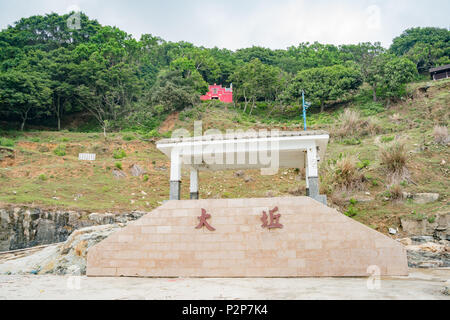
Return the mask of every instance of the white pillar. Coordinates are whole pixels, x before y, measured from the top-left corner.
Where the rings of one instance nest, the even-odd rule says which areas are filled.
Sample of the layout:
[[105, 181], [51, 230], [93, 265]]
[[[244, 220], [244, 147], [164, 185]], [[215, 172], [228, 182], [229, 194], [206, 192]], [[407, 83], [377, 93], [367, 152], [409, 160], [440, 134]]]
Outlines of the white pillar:
[[319, 191], [318, 172], [317, 155], [317, 151], [316, 144], [313, 142], [307, 149], [307, 181], [308, 179], [307, 185], [309, 192], [309, 196], [315, 198], [319, 196]]
[[308, 164], [307, 157], [307, 153], [305, 152], [304, 162], [305, 164], [305, 172], [306, 188], [306, 196], [309, 196], [309, 181], [308, 176], [309, 178], [308, 169]]
[[192, 168], [190, 172], [190, 199], [199, 199], [199, 185], [198, 170]]
[[181, 180], [181, 158], [179, 152], [176, 147], [174, 148], [171, 153], [171, 158], [170, 181], [170, 200], [180, 200]]

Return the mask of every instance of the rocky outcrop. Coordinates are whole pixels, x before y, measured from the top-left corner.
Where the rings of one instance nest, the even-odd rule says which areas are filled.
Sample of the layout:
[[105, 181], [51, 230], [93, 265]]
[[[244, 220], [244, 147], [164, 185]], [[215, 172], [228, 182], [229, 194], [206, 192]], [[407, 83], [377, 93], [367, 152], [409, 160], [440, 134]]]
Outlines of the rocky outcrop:
[[431, 236], [438, 240], [450, 240], [450, 212], [444, 213], [439, 213], [435, 215], [433, 221], [426, 218], [420, 219], [415, 219], [407, 216], [400, 218], [402, 230], [406, 233], [407, 236]]
[[429, 268], [446, 267], [450, 267], [450, 250], [449, 241], [443, 240], [437, 241], [432, 238], [424, 236], [426, 237], [415, 237], [407, 241], [408, 245], [406, 245], [408, 262], [408, 267], [419, 268]]
[[22, 207], [14, 207], [10, 207], [0, 208], [0, 252], [25, 248], [46, 244], [58, 243], [66, 240], [73, 231], [82, 228], [91, 226], [118, 223], [123, 223], [131, 220], [135, 220], [143, 215], [143, 212], [120, 213], [93, 213], [59, 210], [45, 210], [40, 208]]
[[439, 198], [439, 194], [437, 193], [414, 193], [416, 194], [411, 193], [403, 192], [403, 198], [408, 199], [412, 199], [414, 203], [420, 204], [424, 204], [434, 202], [438, 200]]
[[42, 249], [27, 256], [7, 261], [3, 263], [0, 258], [0, 274], [56, 274], [63, 275], [67, 274], [82, 275], [86, 274], [86, 256], [89, 248], [106, 238], [112, 233], [118, 230], [126, 224], [119, 223], [110, 225], [95, 226], [84, 228], [74, 231], [64, 243], [54, 244]]

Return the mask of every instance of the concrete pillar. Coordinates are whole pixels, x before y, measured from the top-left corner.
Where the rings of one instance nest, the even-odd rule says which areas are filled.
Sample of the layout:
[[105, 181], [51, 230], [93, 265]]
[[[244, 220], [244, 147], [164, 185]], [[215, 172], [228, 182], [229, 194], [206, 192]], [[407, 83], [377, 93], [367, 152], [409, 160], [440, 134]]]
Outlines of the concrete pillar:
[[309, 181], [308, 176], [309, 178], [308, 171], [307, 156], [305, 152], [305, 172], [306, 188], [306, 196], [309, 196], [310, 192], [309, 194]]
[[190, 174], [190, 198], [191, 200], [195, 200], [199, 199], [199, 188], [198, 170], [195, 169], [191, 169]]
[[181, 188], [181, 158], [179, 152], [178, 152], [175, 147], [172, 151], [171, 155], [171, 159], [170, 182], [170, 200], [180, 200]]
[[327, 203], [326, 195], [320, 195], [319, 190], [318, 166], [317, 149], [315, 143], [307, 148], [307, 171], [306, 169], [307, 180], [308, 196], [326, 205]]

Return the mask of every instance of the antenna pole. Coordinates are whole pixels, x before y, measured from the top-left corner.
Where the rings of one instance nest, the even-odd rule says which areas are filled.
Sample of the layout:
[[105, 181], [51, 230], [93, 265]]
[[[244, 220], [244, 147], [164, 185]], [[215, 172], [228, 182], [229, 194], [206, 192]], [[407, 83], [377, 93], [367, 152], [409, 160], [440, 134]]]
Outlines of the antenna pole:
[[303, 116], [304, 124], [304, 128], [305, 132], [307, 130], [306, 117], [306, 110], [305, 101], [304, 92], [302, 89], [302, 102]]

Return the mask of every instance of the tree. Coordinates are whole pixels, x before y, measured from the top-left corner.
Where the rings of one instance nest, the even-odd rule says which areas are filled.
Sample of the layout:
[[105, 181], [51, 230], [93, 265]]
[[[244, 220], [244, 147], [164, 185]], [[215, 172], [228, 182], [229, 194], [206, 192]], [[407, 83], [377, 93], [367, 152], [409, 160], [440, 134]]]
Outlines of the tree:
[[376, 83], [378, 83], [374, 81], [374, 74], [380, 62], [380, 56], [385, 53], [385, 49], [381, 45], [379, 42], [373, 44], [369, 42], [367, 43], [360, 43], [356, 45], [345, 45], [341, 46], [341, 51], [346, 60], [356, 62], [359, 67], [362, 77], [363, 81], [368, 83], [371, 85], [373, 93], [373, 100], [376, 101], [377, 100], [376, 93]]
[[244, 64], [235, 71], [231, 76], [229, 80], [235, 84], [234, 96], [237, 101], [243, 98], [244, 102], [244, 113], [247, 109], [248, 103], [252, 103], [250, 114], [253, 112], [256, 100], [274, 100], [285, 84], [285, 76], [279, 68], [263, 64], [259, 59], [256, 58], [248, 63]]
[[417, 68], [420, 73], [426, 73], [430, 68], [442, 63], [448, 62], [450, 55], [450, 30], [443, 28], [426, 27], [425, 28], [418, 27], [405, 30], [401, 35], [393, 39], [393, 42], [389, 51], [397, 56], [405, 56], [409, 58], [416, 64]]
[[173, 70], [163, 69], [158, 75], [155, 85], [152, 87], [149, 99], [152, 106], [162, 105], [164, 109], [163, 112], [171, 112], [184, 109], [193, 106], [200, 101], [199, 98], [199, 94], [195, 87], [196, 87], [192, 78], [185, 78], [180, 70]]
[[337, 65], [329, 67], [314, 68], [298, 72], [288, 89], [289, 95], [291, 100], [300, 100], [302, 89], [310, 102], [317, 106], [320, 106], [320, 111], [323, 112], [325, 104], [329, 102], [344, 99], [352, 90], [356, 90], [362, 83], [362, 78], [360, 73], [356, 68], [341, 66], [343, 65]]
[[402, 91], [407, 83], [413, 80], [417, 76], [417, 72], [416, 67], [411, 61], [405, 58], [399, 58], [398, 57], [388, 60], [384, 67], [384, 80], [385, 94], [388, 99], [401, 96]]
[[49, 81], [40, 73], [30, 71], [14, 70], [10, 70], [0, 74], [0, 109], [1, 113], [18, 115], [21, 120], [21, 124], [20, 128], [23, 132], [27, 120], [33, 117], [37, 117], [49, 113], [49, 108], [51, 104], [51, 90], [48, 86]]
[[377, 57], [372, 64], [369, 70], [367, 82], [371, 85], [373, 89], [374, 101], [377, 101], [377, 97], [376, 93], [379, 89], [383, 96], [389, 99], [401, 95], [401, 90], [407, 82], [412, 81], [417, 75], [417, 71], [415, 65], [409, 60], [405, 58], [399, 58], [387, 53]]

